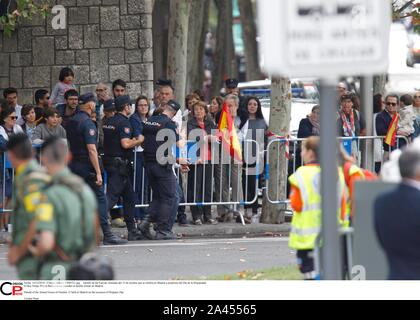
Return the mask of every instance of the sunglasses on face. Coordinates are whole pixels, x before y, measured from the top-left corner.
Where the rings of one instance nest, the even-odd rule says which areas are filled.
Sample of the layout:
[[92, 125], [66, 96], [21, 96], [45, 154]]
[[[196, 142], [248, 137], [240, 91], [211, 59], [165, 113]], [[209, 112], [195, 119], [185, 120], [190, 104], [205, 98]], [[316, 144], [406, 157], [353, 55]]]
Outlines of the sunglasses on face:
[[414, 96], [414, 99], [420, 99], [420, 96]]
[[386, 105], [389, 106], [396, 107], [397, 105], [397, 103], [395, 103], [387, 102]]
[[9, 118], [14, 121], [15, 119], [16, 121], [18, 117], [16, 116], [10, 116]]

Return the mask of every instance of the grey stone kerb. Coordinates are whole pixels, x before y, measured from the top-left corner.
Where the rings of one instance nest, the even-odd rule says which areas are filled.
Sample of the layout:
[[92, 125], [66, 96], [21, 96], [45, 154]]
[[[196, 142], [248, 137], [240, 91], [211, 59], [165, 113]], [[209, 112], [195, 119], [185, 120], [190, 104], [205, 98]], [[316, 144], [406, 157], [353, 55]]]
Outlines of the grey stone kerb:
[[38, 15], [32, 21], [21, 24], [11, 38], [6, 37], [0, 30], [0, 91], [9, 86], [19, 89], [19, 103], [33, 103], [34, 93], [39, 88], [51, 89], [58, 81], [58, 76], [60, 69], [66, 66], [73, 68], [76, 75], [75, 83], [82, 93], [93, 89], [98, 82], [110, 83], [119, 77], [128, 83], [130, 96], [135, 97], [143, 93], [149, 97], [153, 97], [153, 61], [152, 18], [153, 0], [54, 0], [52, 4], [63, 5], [66, 9], [67, 24], [65, 30], [54, 30], [51, 23], [53, 16], [44, 19]]

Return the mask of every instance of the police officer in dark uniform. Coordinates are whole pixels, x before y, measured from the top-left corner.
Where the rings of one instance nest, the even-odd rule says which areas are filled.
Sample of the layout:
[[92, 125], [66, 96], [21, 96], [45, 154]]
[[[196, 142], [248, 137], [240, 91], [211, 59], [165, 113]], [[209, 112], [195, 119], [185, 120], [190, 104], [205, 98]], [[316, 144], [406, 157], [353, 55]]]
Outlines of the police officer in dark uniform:
[[90, 93], [82, 95], [79, 99], [80, 111], [69, 120], [67, 128], [67, 136], [71, 152], [73, 156], [70, 166], [72, 172], [84, 179], [94, 192], [98, 202], [98, 208], [101, 226], [104, 236], [103, 241], [104, 245], [116, 245], [125, 244], [126, 242], [112, 233], [108, 220], [106, 198], [104, 194], [102, 172], [97, 149], [98, 139], [98, 131], [94, 122], [92, 121], [91, 116], [95, 111], [96, 107], [94, 94]]
[[133, 138], [133, 131], [129, 119], [131, 112], [131, 100], [129, 96], [121, 96], [115, 99], [115, 108], [117, 113], [114, 117], [107, 119], [103, 122], [104, 144], [104, 164], [108, 177], [107, 189], [108, 211], [112, 209], [117, 204], [120, 197], [123, 199], [123, 205], [124, 217], [128, 232], [128, 240], [133, 241], [144, 240], [144, 236], [136, 229], [134, 220], [135, 200], [136, 197], [131, 179], [133, 175], [133, 169], [132, 162], [134, 158], [134, 148], [141, 145], [144, 139], [140, 138]]
[[[150, 118], [146, 121], [143, 132], [144, 140], [144, 156], [146, 171], [153, 194], [153, 198], [148, 211], [148, 215], [141, 225], [140, 224], [139, 229], [149, 240], [152, 236], [150, 230], [150, 224], [155, 223], [156, 236], [153, 238], [156, 240], [171, 240], [176, 238], [172, 232], [173, 219], [172, 215], [176, 200], [176, 186], [177, 180], [173, 168], [173, 163], [168, 163], [172, 150], [171, 145], [180, 141], [176, 126], [172, 119], [180, 109], [180, 105], [176, 102], [172, 100], [164, 106], [162, 114]], [[170, 138], [168, 141], [158, 141], [157, 136], [161, 134], [161, 130], [168, 130], [164, 135]], [[168, 144], [169, 150], [161, 154], [161, 147], [164, 143]]]

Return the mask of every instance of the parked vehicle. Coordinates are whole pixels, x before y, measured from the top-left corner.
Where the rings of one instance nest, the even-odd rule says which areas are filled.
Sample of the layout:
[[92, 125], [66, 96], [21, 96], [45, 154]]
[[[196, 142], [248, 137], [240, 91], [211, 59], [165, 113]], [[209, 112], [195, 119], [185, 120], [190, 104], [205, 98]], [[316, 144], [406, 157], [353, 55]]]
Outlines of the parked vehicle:
[[414, 34], [410, 36], [410, 38], [408, 46], [407, 62], [407, 66], [412, 67], [414, 67], [415, 64], [419, 64], [420, 62], [420, 36], [416, 34]]
[[[292, 109], [290, 129], [292, 135], [296, 137], [299, 127], [300, 121], [310, 114], [314, 106], [319, 103], [319, 87], [317, 79], [293, 79], [291, 84], [292, 88]], [[257, 81], [242, 83], [239, 84], [240, 94], [243, 96], [257, 96], [261, 101], [264, 117], [267, 123], [269, 125], [271, 101], [271, 80], [263, 80], [261, 81]]]

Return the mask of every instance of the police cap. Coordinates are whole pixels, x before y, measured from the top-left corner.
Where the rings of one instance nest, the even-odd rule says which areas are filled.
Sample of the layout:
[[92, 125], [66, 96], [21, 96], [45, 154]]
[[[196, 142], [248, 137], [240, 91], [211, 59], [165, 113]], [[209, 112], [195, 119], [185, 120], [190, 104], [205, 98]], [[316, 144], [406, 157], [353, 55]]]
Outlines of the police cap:
[[96, 100], [95, 97], [93, 93], [88, 93], [81, 95], [79, 98], [79, 104], [83, 105], [88, 103], [91, 102], [95, 102], [96, 104]]
[[126, 105], [130, 105], [131, 104], [131, 100], [129, 96], [127, 95], [123, 96], [121, 96], [115, 99], [115, 109], [119, 112], [123, 110]]
[[180, 104], [177, 102], [173, 100], [171, 100], [166, 104], [169, 106], [174, 110], [176, 111], [174, 112], [178, 112], [181, 108]]
[[161, 86], [168, 86], [172, 87], [172, 80], [167, 79], [163, 79], [161, 78], [156, 81], [156, 85]]
[[226, 84], [226, 88], [230, 89], [234, 89], [238, 87], [239, 81], [236, 79], [227, 79], [225, 83]]
[[110, 99], [106, 101], [105, 101], [103, 106], [103, 110], [107, 112], [115, 111], [115, 103], [114, 99]]

